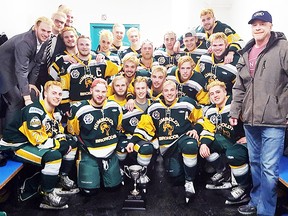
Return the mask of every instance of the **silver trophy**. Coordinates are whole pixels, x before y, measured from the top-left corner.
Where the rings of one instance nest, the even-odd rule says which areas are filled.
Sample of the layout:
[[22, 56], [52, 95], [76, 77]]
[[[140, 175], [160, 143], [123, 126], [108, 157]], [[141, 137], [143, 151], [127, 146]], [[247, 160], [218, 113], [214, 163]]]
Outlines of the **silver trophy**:
[[126, 199], [125, 198], [124, 204], [122, 209], [131, 210], [146, 210], [146, 203], [145, 199], [143, 195], [137, 187], [137, 181], [140, 177], [141, 175], [145, 175], [147, 171], [146, 167], [143, 167], [139, 165], [132, 165], [130, 166], [124, 166], [124, 173], [125, 173], [127, 177], [131, 178], [133, 181], [134, 186], [132, 191], [130, 191], [130, 193]]

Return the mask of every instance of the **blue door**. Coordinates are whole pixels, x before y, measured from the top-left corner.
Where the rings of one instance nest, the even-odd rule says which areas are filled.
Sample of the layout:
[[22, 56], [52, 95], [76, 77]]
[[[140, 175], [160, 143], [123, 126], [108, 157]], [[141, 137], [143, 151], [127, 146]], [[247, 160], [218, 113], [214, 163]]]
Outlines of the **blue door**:
[[[112, 31], [112, 28], [114, 24], [108, 23], [90, 23], [90, 37], [92, 41], [92, 50], [96, 50], [97, 46], [98, 48], [99, 40], [99, 32], [103, 29], [108, 29]], [[128, 29], [132, 27], [137, 27], [140, 31], [140, 25], [138, 24], [123, 24], [125, 27], [126, 32], [127, 32]], [[123, 45], [125, 46], [129, 46], [129, 42], [126, 33], [123, 40]]]

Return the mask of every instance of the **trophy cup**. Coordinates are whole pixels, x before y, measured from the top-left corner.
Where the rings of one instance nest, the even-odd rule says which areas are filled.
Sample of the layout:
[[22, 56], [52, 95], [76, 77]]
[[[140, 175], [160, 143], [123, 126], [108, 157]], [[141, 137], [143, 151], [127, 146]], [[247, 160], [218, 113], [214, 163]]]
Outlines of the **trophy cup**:
[[146, 201], [144, 197], [142, 192], [138, 190], [137, 185], [137, 181], [140, 177], [141, 175], [145, 174], [147, 170], [143, 167], [139, 165], [132, 165], [130, 166], [124, 166], [124, 173], [130, 178], [134, 181], [134, 185], [133, 189], [127, 197], [124, 202], [123, 207], [122, 209], [127, 210], [146, 210]]

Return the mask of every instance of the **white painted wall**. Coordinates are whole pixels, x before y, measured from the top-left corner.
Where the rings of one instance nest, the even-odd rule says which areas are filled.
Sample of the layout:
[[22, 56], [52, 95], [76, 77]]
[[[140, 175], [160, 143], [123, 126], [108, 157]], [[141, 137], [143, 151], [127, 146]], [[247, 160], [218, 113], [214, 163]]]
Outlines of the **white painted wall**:
[[[228, 24], [238, 32], [242, 38], [246, 41], [251, 38], [251, 32], [250, 27], [247, 23], [251, 17], [252, 13], [258, 10], [267, 10], [272, 14], [274, 26], [272, 30], [284, 32], [288, 36], [288, 24], [287, 26], [288, 15], [284, 0], [243, 0], [239, 1], [231, 0], [147, 0], [143, 1], [137, 0], [108, 0], [104, 1], [94, 0], [48, 0], [28, 0], [24, 1], [14, 0], [10, 0], [1, 4], [0, 11], [0, 32], [5, 32], [9, 37], [27, 30], [32, 26], [37, 17], [44, 15], [50, 17], [60, 4], [64, 4], [68, 5], [74, 10], [75, 20], [74, 26], [83, 34], [90, 35], [90, 23], [112, 23], [116, 22], [123, 23], [139, 23], [141, 27], [141, 38], [152, 40], [156, 46], [163, 42], [163, 36], [166, 31], [173, 30], [179, 35], [185, 32], [190, 27], [198, 26], [200, 22], [199, 13], [202, 8], [210, 7], [214, 9], [215, 13], [217, 19]], [[107, 21], [101, 21], [101, 14], [107, 14]]]

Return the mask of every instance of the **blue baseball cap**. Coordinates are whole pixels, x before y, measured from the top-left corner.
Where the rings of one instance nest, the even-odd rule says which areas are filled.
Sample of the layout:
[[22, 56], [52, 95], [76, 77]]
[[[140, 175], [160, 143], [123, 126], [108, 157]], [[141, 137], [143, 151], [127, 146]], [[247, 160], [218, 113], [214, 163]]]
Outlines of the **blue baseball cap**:
[[261, 11], [263, 10], [259, 11], [258, 11], [253, 14], [251, 19], [248, 23], [248, 24], [252, 24], [255, 20], [260, 20], [265, 22], [269, 22], [272, 23], [272, 18], [271, 14], [267, 11]]

